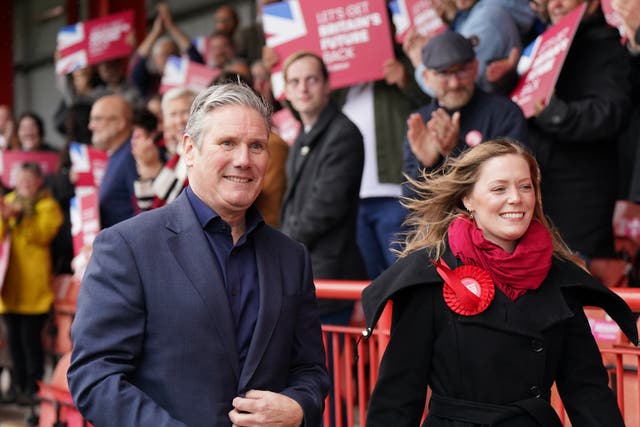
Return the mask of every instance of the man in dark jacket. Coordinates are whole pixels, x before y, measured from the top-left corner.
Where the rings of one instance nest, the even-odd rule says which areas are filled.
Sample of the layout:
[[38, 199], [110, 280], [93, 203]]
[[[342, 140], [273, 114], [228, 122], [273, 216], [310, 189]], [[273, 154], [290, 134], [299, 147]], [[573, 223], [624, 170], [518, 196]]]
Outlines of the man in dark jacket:
[[[423, 168], [434, 168], [440, 165], [444, 157], [450, 155], [457, 155], [466, 148], [497, 137], [511, 137], [523, 143], [527, 143], [527, 129], [525, 119], [519, 107], [504, 96], [488, 93], [480, 89], [475, 82], [479, 67], [473, 47], [472, 41], [453, 31], [447, 31], [437, 36], [433, 37], [423, 49], [422, 59], [426, 69], [423, 73], [424, 82], [436, 93], [434, 100], [409, 117], [407, 137], [405, 141], [403, 171], [407, 176], [416, 179]], [[410, 195], [412, 190], [406, 185], [405, 194]]]
[[[327, 69], [321, 58], [311, 52], [298, 52], [287, 59], [284, 66], [285, 95], [300, 116], [304, 129], [295, 142], [289, 154], [286, 168], [288, 185], [283, 200], [281, 220], [283, 232], [307, 246], [311, 256], [314, 277], [322, 279], [365, 279], [366, 275], [363, 261], [357, 246], [355, 234], [359, 192], [364, 160], [364, 152], [362, 136], [355, 124], [348, 119], [329, 98], [330, 91]], [[320, 301], [321, 314], [345, 315], [340, 319], [322, 319], [333, 323], [346, 323], [350, 312], [348, 303]]]

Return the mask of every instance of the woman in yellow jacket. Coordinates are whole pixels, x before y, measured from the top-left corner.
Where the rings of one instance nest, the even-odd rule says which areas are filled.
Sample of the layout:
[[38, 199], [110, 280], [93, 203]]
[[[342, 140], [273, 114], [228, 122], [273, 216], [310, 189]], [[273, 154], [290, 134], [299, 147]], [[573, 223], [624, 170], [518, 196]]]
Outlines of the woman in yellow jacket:
[[0, 224], [0, 237], [4, 238], [9, 233], [11, 242], [8, 267], [0, 295], [0, 311], [3, 315], [8, 329], [9, 346], [13, 362], [12, 382], [17, 394], [18, 403], [30, 404], [37, 389], [37, 381], [42, 378], [44, 370], [44, 354], [41, 341], [41, 332], [54, 297], [50, 286], [51, 278], [51, 262], [50, 245], [64, 219], [59, 206], [47, 189], [43, 188], [44, 180], [38, 163], [23, 163], [17, 173], [15, 190], [5, 196], [1, 204], [2, 220]]

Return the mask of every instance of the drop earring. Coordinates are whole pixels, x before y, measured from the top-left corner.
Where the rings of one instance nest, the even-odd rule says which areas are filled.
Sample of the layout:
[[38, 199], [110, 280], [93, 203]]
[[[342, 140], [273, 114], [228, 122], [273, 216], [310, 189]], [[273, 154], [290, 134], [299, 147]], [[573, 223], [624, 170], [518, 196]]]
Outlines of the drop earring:
[[469, 210], [469, 218], [472, 220], [474, 220], [474, 214], [472, 210]]

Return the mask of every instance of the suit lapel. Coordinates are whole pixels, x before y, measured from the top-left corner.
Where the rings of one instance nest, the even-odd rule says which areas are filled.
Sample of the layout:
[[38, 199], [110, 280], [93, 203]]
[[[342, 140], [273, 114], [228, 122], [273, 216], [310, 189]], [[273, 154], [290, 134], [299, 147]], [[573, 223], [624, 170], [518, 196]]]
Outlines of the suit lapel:
[[168, 240], [168, 244], [182, 268], [190, 283], [196, 290], [211, 315], [213, 326], [217, 329], [235, 375], [239, 376], [238, 354], [234, 326], [221, 272], [202, 229], [193, 211], [184, 191], [169, 207], [173, 211], [169, 216], [167, 228], [174, 233]]
[[255, 246], [260, 294], [260, 305], [257, 322], [253, 333], [249, 349], [241, 375], [239, 385], [239, 390], [244, 390], [253, 376], [261, 360], [273, 333], [280, 314], [282, 303], [282, 280], [281, 271], [277, 257], [278, 249], [271, 244], [271, 240], [266, 235], [264, 227], [255, 233]]

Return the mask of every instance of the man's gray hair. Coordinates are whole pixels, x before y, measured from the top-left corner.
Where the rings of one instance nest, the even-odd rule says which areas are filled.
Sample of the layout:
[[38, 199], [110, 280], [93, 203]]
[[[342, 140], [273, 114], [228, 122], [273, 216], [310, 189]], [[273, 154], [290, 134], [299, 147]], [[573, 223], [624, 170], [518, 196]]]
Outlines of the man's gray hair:
[[199, 92], [187, 87], [175, 87], [170, 89], [165, 93], [163, 94], [161, 102], [161, 109], [164, 115], [168, 107], [168, 103], [176, 99], [183, 98], [189, 98], [191, 103], [195, 99]]
[[270, 121], [272, 110], [270, 106], [258, 95], [250, 87], [243, 83], [225, 83], [211, 86], [199, 94], [193, 102], [191, 108], [190, 115], [184, 132], [193, 140], [194, 144], [197, 148], [201, 148], [201, 142], [204, 132], [207, 127], [206, 115], [210, 112], [218, 108], [233, 105], [243, 106], [251, 108], [261, 114], [264, 118], [267, 129], [270, 129]]

